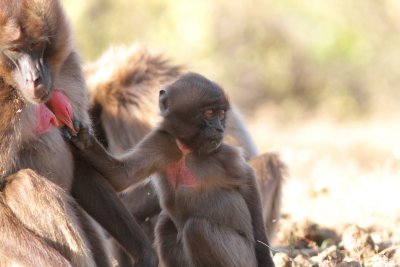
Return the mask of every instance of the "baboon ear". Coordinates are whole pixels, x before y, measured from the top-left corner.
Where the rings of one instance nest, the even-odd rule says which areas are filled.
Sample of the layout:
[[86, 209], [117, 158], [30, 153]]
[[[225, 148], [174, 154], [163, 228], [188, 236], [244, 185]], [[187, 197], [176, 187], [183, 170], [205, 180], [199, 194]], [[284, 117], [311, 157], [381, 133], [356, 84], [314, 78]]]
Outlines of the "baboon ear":
[[168, 111], [168, 101], [167, 92], [164, 90], [160, 90], [159, 95], [159, 107], [162, 115], [165, 116]]

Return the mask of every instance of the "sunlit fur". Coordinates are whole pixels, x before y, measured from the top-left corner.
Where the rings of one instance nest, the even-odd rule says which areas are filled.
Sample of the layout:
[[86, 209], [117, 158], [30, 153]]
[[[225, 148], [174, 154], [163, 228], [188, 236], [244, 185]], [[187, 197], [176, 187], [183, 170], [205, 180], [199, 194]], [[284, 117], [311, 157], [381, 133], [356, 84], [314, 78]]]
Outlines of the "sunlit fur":
[[[155, 181], [162, 211], [155, 229], [155, 243], [160, 259], [161, 266], [169, 267], [178, 266], [191, 266], [195, 267], [206, 266], [270, 267], [274, 266], [271, 256], [262, 215], [262, 207], [254, 173], [237, 148], [224, 143], [200, 154], [201, 141], [207, 146], [210, 141], [207, 133], [204, 139], [204, 127], [216, 128], [222, 138], [224, 129], [219, 112], [208, 116], [203, 115], [205, 110], [227, 110], [230, 104], [221, 88], [201, 75], [192, 73], [179, 76], [177, 81], [166, 87], [160, 94], [160, 107], [163, 118], [161, 123], [128, 152], [118, 157], [111, 156], [88, 131], [83, 129], [72, 141], [84, 158], [104, 176], [118, 192], [132, 185], [142, 181], [151, 175], [156, 174]], [[211, 121], [215, 117], [217, 125]]]
[[[154, 262], [148, 266], [156, 265], [151, 245], [133, 219], [107, 183], [91, 173], [92, 169], [86, 167], [84, 162], [75, 161], [69, 144], [65, 142], [60, 129], [52, 128], [45, 134], [38, 136], [35, 131], [39, 117], [37, 112], [41, 99], [34, 99], [35, 95], [27, 93], [18, 81], [25, 73], [19, 75], [23, 68], [10, 59], [15, 47], [20, 48], [26, 57], [38, 56], [26, 48], [34, 48], [41, 42], [46, 45], [39, 61], [44, 61], [49, 68], [50, 81], [49, 88], [56, 88], [64, 93], [71, 103], [75, 120], [85, 127], [91, 128], [88, 112], [88, 94], [82, 73], [80, 60], [71, 42], [69, 27], [59, 2], [55, 0], [0, 0], [0, 180], [0, 256], [0, 266], [110, 266], [111, 262], [105, 246], [104, 232], [88, 214], [94, 216], [98, 222], [108, 226], [107, 230], [122, 243], [127, 251], [132, 255], [143, 258], [143, 262]], [[85, 170], [87, 175], [83, 176], [76, 170]], [[99, 202], [102, 207], [90, 206]]]
[[[27, 266], [36, 265], [36, 258], [39, 262], [49, 261], [42, 266], [52, 264], [66, 265], [61, 261], [54, 261], [51, 245], [60, 249], [61, 254], [72, 264], [79, 266], [93, 266], [94, 262], [90, 250], [90, 246], [84, 235], [80, 237], [81, 227], [77, 215], [70, 215], [76, 209], [75, 204], [71, 205], [71, 200], [67, 193], [70, 187], [73, 176], [72, 156], [58, 129], [52, 129], [45, 135], [38, 137], [34, 130], [38, 122], [37, 111], [38, 105], [24, 98], [12, 72], [19, 71], [6, 55], [6, 48], [16, 43], [32, 42], [36, 38], [46, 38], [51, 42], [46, 59], [51, 67], [53, 84], [62, 90], [70, 98], [76, 117], [85, 125], [90, 125], [87, 113], [87, 93], [80, 70], [80, 62], [69, 41], [69, 29], [58, 1], [44, 0], [21, 0], [17, 1], [0, 0], [0, 114], [0, 176], [7, 181], [0, 202], [0, 212], [9, 214], [2, 216], [0, 238], [4, 244], [6, 236], [13, 236], [17, 245], [4, 252], [4, 245], [0, 249], [3, 265], [18, 263]], [[36, 221], [30, 223], [28, 215], [37, 204], [37, 209], [43, 209], [47, 212], [35, 213], [35, 216], [43, 216], [43, 221], [39, 218], [30, 218]], [[35, 254], [34, 243], [42, 242], [41, 248], [47, 259]], [[25, 194], [26, 203], [14, 202], [21, 190], [30, 192]], [[46, 239], [46, 243], [26, 233], [27, 229]], [[43, 196], [36, 195], [39, 191], [49, 195], [45, 198], [54, 199], [55, 203], [45, 202]], [[16, 226], [10, 223], [20, 221], [15, 217], [21, 212], [26, 214]], [[45, 178], [60, 186], [59, 190], [45, 181], [40, 180]], [[72, 225], [70, 230], [62, 230], [65, 223]], [[66, 211], [58, 210], [56, 203], [64, 207]], [[41, 223], [48, 222], [54, 222], [50, 225]], [[18, 176], [9, 176], [17, 172]], [[35, 181], [39, 181], [37, 185], [31, 183]], [[34, 171], [23, 171], [28, 168]], [[20, 253], [27, 256], [21, 258]], [[6, 212], [13, 209], [12, 213]]]
[[42, 78], [46, 83], [47, 89], [50, 90], [52, 86], [52, 81], [48, 78], [56, 77], [63, 63], [72, 52], [73, 48], [70, 38], [70, 31], [61, 7], [58, 1], [46, 0], [34, 0], [28, 1], [24, 0], [18, 1], [2, 0], [0, 3], [0, 32], [2, 33], [0, 37], [0, 74], [5, 84], [11, 86], [15, 89], [19, 90], [19, 94], [27, 97], [23, 83], [18, 77], [24, 78], [23, 68], [13, 56], [14, 52], [10, 51], [10, 48], [16, 48], [21, 55], [34, 52], [36, 46], [39, 46], [38, 56], [42, 54], [42, 62], [49, 74]]
[[[158, 125], [161, 119], [158, 103], [159, 90], [164, 88], [182, 74], [185, 68], [172, 62], [165, 55], [153, 53], [139, 44], [134, 44], [128, 47], [119, 46], [110, 48], [96, 61], [85, 65], [85, 75], [91, 95], [91, 116], [93, 120], [97, 136], [110, 152], [117, 155], [125, 152], [138, 143], [148, 133]], [[240, 147], [246, 159], [252, 158], [261, 163], [256, 166], [263, 166], [262, 161], [270, 168], [260, 167], [262, 171], [257, 171], [257, 179], [262, 191], [265, 219], [268, 235], [272, 237], [280, 212], [280, 192], [283, 181], [284, 167], [278, 156], [270, 153], [257, 157], [258, 153], [253, 140], [238, 109], [233, 104], [226, 115], [224, 140], [229, 144]], [[152, 226], [159, 211], [158, 199], [151, 182], [146, 181], [143, 185], [132, 187], [120, 195], [133, 214], [142, 221], [142, 225], [149, 230], [149, 236], [153, 236]], [[270, 157], [277, 160], [270, 161]]]

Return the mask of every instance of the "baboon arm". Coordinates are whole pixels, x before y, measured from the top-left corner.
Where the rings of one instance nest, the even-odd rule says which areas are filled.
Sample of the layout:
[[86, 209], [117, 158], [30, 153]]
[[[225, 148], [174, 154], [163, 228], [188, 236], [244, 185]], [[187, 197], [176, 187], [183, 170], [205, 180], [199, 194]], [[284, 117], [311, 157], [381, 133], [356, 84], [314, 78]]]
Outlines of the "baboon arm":
[[[120, 192], [130, 186], [144, 180], [152, 174], [163, 170], [170, 163], [177, 160], [181, 157], [181, 153], [176, 144], [174, 139], [168, 134], [164, 132], [156, 130], [147, 135], [139, 144], [130, 151], [118, 158], [111, 155], [100, 143], [93, 135], [84, 132], [80, 132], [77, 137], [73, 137], [71, 140], [76, 147], [80, 150], [80, 154], [98, 171], [106, 178], [116, 191]], [[89, 142], [83, 141], [86, 144], [82, 145], [81, 139], [89, 139]]]
[[256, 255], [259, 267], [269, 267], [274, 266], [270, 252], [269, 243], [268, 239], [266, 235], [265, 228], [262, 215], [262, 210], [260, 194], [257, 187], [256, 183], [256, 179], [253, 171], [249, 169], [246, 176], [246, 184], [241, 189], [241, 193], [247, 205], [250, 212], [252, 222], [255, 245]]
[[[20, 263], [25, 266], [36, 266], [51, 267], [55, 266], [68, 267], [72, 267], [72, 265], [56, 250], [52, 247], [48, 245], [40, 238], [22, 224], [4, 202], [0, 194], [0, 245], [0, 258]], [[2, 261], [1, 259], [0, 259], [0, 266]]]
[[149, 134], [132, 150], [121, 157], [120, 159], [127, 168], [130, 179], [129, 185], [142, 181], [151, 175], [157, 172], [162, 172], [170, 164], [179, 160], [182, 156], [181, 152], [177, 146], [175, 139], [170, 135], [163, 131], [155, 130]]
[[78, 154], [74, 154], [75, 166], [75, 178], [71, 190], [71, 194], [90, 216], [91, 216], [114, 237], [114, 238], [126, 251], [130, 255], [134, 258], [137, 266], [143, 266], [138, 264], [145, 266], [156, 266], [157, 258], [153, 251], [150, 241], [113, 190], [106, 180]]

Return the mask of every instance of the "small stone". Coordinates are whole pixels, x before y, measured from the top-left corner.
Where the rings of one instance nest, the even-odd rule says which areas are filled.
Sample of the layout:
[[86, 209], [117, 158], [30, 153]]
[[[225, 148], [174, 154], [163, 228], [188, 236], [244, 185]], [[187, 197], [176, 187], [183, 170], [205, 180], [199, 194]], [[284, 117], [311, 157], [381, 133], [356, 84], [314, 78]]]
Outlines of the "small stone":
[[273, 260], [275, 264], [276, 267], [292, 267], [293, 265], [292, 263], [293, 261], [287, 254], [283, 253], [276, 253], [273, 258]]
[[349, 261], [351, 262], [344, 262], [337, 264], [337, 267], [362, 267], [362, 266], [359, 262], [353, 261]]
[[344, 257], [344, 253], [343, 252], [339, 250], [337, 246], [331, 246], [320, 253], [316, 258], [320, 262], [322, 262], [324, 266], [335, 266], [339, 263], [343, 261]]
[[313, 262], [310, 258], [305, 256], [305, 255], [300, 254], [296, 256], [293, 261], [294, 261], [294, 266], [297, 267], [306, 267], [319, 266]]
[[374, 241], [372, 239], [369, 233], [364, 229], [355, 225], [352, 225], [345, 229], [343, 235], [341, 244], [349, 253], [352, 258], [364, 260], [372, 257], [376, 254]]

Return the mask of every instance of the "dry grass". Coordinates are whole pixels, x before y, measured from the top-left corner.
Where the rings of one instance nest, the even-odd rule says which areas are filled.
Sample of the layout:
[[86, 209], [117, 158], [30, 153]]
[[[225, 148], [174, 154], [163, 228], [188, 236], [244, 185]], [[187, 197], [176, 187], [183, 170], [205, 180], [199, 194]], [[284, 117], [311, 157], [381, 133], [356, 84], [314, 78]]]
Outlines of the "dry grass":
[[[314, 119], [283, 126], [275, 122], [272, 117], [268, 117], [269, 111], [265, 110], [258, 114], [253, 121], [249, 121], [252, 132], [261, 151], [273, 150], [279, 152], [289, 168], [290, 174], [284, 189], [283, 214], [278, 233], [273, 243], [277, 247], [282, 247], [286, 252], [284, 256], [276, 254], [278, 266], [311, 266], [317, 262], [321, 266], [336, 266], [339, 262], [353, 260], [355, 264], [363, 264], [367, 266], [400, 266], [400, 210], [400, 124], [394, 119], [373, 118], [361, 121], [339, 123], [323, 118]], [[290, 254], [287, 250], [298, 248], [305, 249], [302, 254], [307, 254], [305, 259], [294, 260], [298, 252]], [[354, 241], [358, 246], [347, 245]], [[289, 257], [286, 261], [280, 258]]]

